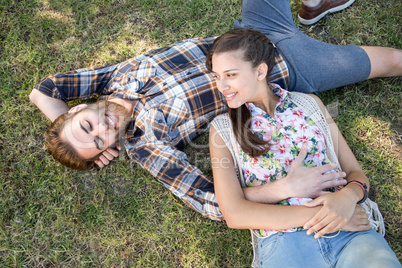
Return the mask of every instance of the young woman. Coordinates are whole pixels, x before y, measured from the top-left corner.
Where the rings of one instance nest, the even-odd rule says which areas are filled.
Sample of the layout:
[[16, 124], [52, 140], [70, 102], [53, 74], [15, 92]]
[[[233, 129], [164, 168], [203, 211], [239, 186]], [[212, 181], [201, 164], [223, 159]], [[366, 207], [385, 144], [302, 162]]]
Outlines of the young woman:
[[[210, 133], [210, 147], [216, 197], [225, 219], [229, 227], [243, 229], [257, 229], [259, 265], [266, 267], [318, 267], [400, 267], [400, 263], [383, 237], [371, 228], [365, 211], [359, 204], [366, 200], [369, 182], [347, 144], [321, 102], [317, 97], [299, 93], [292, 93], [282, 89], [277, 85], [268, 83], [267, 78], [273, 66], [274, 47], [264, 34], [250, 29], [235, 29], [217, 38], [207, 56], [207, 67], [215, 74], [219, 91], [225, 96], [229, 110], [228, 114], [220, 116], [213, 121]], [[323, 181], [331, 179], [338, 175], [341, 186], [331, 189], [312, 189], [317, 184], [315, 180]], [[331, 171], [338, 162], [343, 171]]]

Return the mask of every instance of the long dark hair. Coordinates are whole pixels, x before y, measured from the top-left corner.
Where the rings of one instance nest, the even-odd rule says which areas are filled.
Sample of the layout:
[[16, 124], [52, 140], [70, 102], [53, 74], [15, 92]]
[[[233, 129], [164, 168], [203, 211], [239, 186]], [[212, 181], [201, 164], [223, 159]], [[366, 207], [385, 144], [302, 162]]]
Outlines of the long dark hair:
[[[269, 83], [269, 76], [275, 63], [275, 48], [267, 37], [262, 33], [252, 29], [242, 28], [232, 30], [218, 37], [214, 42], [207, 55], [206, 64], [209, 71], [212, 71], [212, 58], [214, 54], [240, 50], [243, 51], [243, 60], [251, 63], [253, 68], [262, 63], [267, 63], [268, 69], [266, 78]], [[248, 109], [245, 104], [235, 109], [229, 107], [228, 110], [229, 116], [231, 120], [233, 129], [236, 139], [243, 151], [252, 157], [257, 157], [267, 152], [269, 149], [268, 143], [260, 138], [251, 131], [251, 113]]]

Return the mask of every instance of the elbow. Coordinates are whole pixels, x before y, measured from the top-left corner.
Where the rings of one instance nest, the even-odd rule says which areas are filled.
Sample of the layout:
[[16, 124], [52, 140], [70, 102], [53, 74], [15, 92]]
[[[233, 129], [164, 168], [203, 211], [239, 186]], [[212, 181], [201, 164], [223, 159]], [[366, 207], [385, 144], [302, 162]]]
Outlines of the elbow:
[[247, 229], [244, 224], [244, 222], [243, 222], [246, 217], [242, 214], [240, 210], [236, 209], [230, 210], [225, 209], [227, 210], [222, 210], [223, 215], [227, 226], [232, 229]]
[[37, 98], [38, 90], [34, 89], [33, 89], [30, 94], [29, 97], [30, 101], [35, 104], [37, 104]]
[[234, 229], [242, 229], [238, 226], [240, 226], [237, 221], [234, 220], [230, 218], [225, 218], [226, 224], [229, 228]]

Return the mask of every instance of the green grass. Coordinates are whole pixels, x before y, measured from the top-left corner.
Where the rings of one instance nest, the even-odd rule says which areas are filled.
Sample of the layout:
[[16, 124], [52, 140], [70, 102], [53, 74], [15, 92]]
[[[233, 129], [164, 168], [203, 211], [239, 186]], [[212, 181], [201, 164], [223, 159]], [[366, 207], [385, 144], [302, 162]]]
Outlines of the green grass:
[[[241, 15], [241, 0], [87, 0], [2, 0], [0, 4], [0, 160], [0, 264], [5, 267], [40, 267], [44, 266], [105, 267], [249, 267], [252, 257], [249, 230], [230, 230], [223, 224], [211, 221], [191, 210], [147, 173], [129, 161], [124, 153], [111, 165], [103, 169], [80, 172], [71, 171], [55, 163], [45, 152], [43, 135], [49, 122], [29, 101], [29, 94], [34, 85], [45, 76], [75, 69], [118, 62], [151, 49], [169, 44], [186, 38], [217, 35], [231, 29], [233, 20]], [[387, 231], [386, 239], [402, 261], [401, 230], [401, 197], [402, 150], [401, 78], [371, 80], [320, 94], [326, 104], [332, 105], [338, 113], [336, 121], [369, 178], [373, 189], [371, 195], [378, 202], [385, 219]], [[358, 1], [345, 11], [332, 15], [311, 27], [298, 25], [302, 31], [317, 39], [338, 44], [378, 45], [402, 48], [400, 16], [402, 11], [400, 0], [381, 1]], [[200, 165], [207, 174], [211, 174], [207, 149], [201, 150], [187, 147], [192, 161]], [[300, 5], [299, 1], [293, 1], [292, 10], [295, 16]], [[196, 142], [207, 145], [207, 135], [203, 135]]]

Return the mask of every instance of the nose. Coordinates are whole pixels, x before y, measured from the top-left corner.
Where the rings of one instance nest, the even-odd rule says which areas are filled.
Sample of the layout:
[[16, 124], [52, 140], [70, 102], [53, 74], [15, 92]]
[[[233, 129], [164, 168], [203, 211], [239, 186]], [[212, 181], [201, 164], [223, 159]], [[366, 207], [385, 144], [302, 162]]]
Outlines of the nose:
[[229, 88], [229, 86], [226, 79], [222, 78], [218, 81], [217, 85], [218, 89], [222, 92], [227, 89]]
[[95, 125], [93, 129], [91, 134], [94, 136], [103, 137], [107, 136], [107, 135], [109, 132], [109, 130], [105, 123], [100, 123], [96, 125]]

